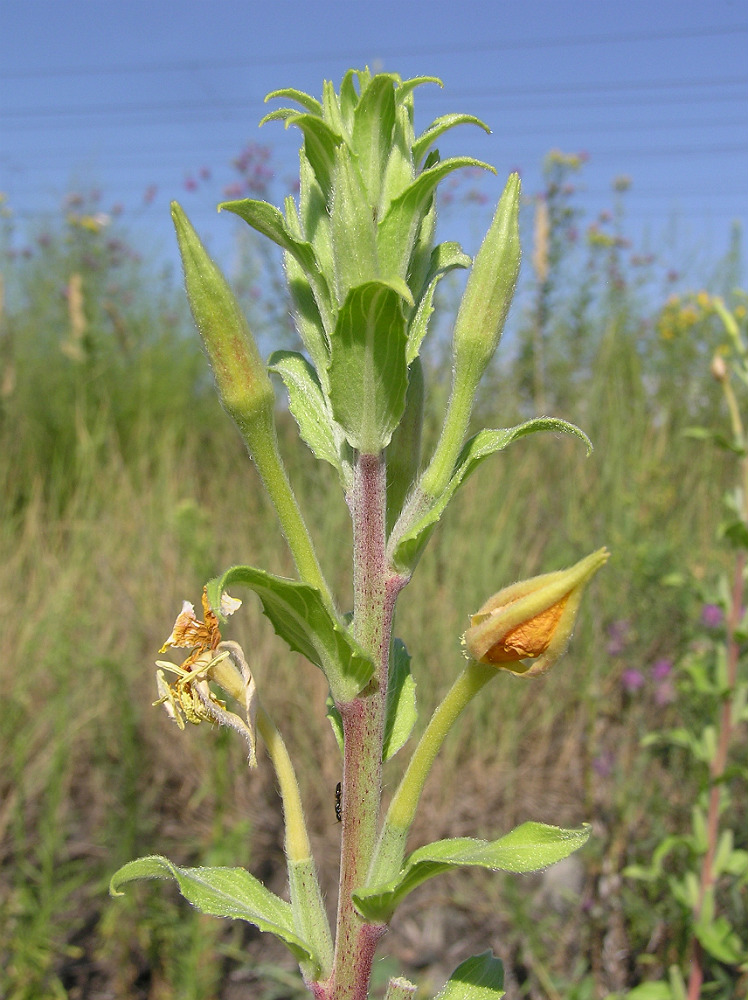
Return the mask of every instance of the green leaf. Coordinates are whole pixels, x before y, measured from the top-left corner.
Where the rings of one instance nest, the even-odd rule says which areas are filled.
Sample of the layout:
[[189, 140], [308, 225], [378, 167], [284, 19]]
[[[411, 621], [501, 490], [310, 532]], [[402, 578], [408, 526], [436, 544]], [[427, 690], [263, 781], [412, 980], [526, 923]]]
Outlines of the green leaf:
[[332, 183], [336, 150], [343, 140], [341, 135], [335, 132], [332, 127], [316, 114], [297, 114], [286, 119], [286, 126], [295, 125], [301, 129], [304, 137], [304, 151], [323, 192], [328, 199], [332, 188]]
[[381, 223], [391, 205], [408, 187], [413, 181], [415, 177], [411, 148], [414, 137], [411, 118], [406, 107], [398, 106], [396, 110], [395, 126], [384, 176], [381, 185], [377, 221]]
[[339, 313], [331, 345], [331, 358], [328, 374], [330, 386], [330, 400], [335, 418], [343, 428], [350, 446], [367, 454], [377, 454], [386, 447], [403, 414], [408, 380], [406, 360], [406, 339], [402, 300], [411, 294], [403, 283], [372, 281], [351, 289]]
[[218, 612], [221, 596], [226, 589], [236, 584], [250, 587], [260, 598], [264, 612], [271, 622], [277, 634], [284, 639], [291, 649], [300, 653], [324, 671], [336, 702], [348, 701], [355, 697], [368, 681], [374, 670], [374, 665], [341, 622], [335, 619], [325, 605], [319, 591], [307, 584], [279, 577], [250, 566], [236, 566], [229, 569], [220, 577], [210, 581], [207, 586], [208, 599], [214, 611]]
[[438, 117], [428, 127], [416, 140], [413, 145], [413, 154], [414, 162], [418, 165], [431, 147], [439, 138], [443, 134], [454, 126], [462, 124], [475, 124], [490, 135], [491, 129], [483, 121], [474, 116], [467, 114], [454, 113]]
[[338, 303], [342, 303], [352, 288], [379, 277], [379, 267], [377, 259], [376, 231], [373, 210], [356, 157], [345, 143], [336, 150], [334, 181], [334, 197], [331, 209], [331, 229], [335, 279], [335, 292]]
[[331, 305], [330, 290], [322, 273], [314, 249], [309, 242], [296, 238], [291, 232], [284, 216], [276, 207], [262, 201], [250, 199], [219, 203], [218, 210], [228, 211], [242, 218], [253, 228], [269, 238], [295, 259], [302, 269], [314, 293], [315, 300], [326, 329], [330, 321]]
[[288, 392], [290, 410], [298, 425], [302, 438], [317, 458], [328, 462], [337, 470], [344, 490], [348, 491], [352, 482], [352, 471], [344, 436], [334, 419], [314, 368], [302, 355], [296, 352], [280, 350], [273, 353], [268, 362], [269, 370], [280, 375]]
[[332, 695], [328, 695], [326, 702], [326, 716], [328, 719], [342, 756], [344, 749], [344, 735], [342, 717], [334, 702]]
[[350, 68], [346, 73], [342, 81], [339, 92], [340, 113], [348, 133], [352, 133], [355, 109], [359, 100], [359, 96], [354, 79], [360, 80], [360, 73]]
[[[293, 236], [299, 239], [308, 239], [313, 246], [319, 269], [323, 276], [329, 276], [332, 282], [333, 268], [333, 253], [329, 210], [326, 195], [322, 190], [303, 149], [299, 152], [299, 179], [298, 214], [296, 210], [294, 198], [290, 195], [286, 197], [285, 202], [288, 227]], [[328, 296], [332, 302], [332, 290]]]
[[392, 144], [392, 137], [395, 121], [395, 103], [394, 88], [398, 78], [393, 74], [377, 74], [363, 93], [354, 113], [352, 145], [359, 159], [364, 185], [369, 195], [369, 204], [373, 207], [378, 207], [382, 180]]
[[450, 480], [442, 495], [420, 512], [415, 520], [398, 533], [396, 525], [390, 543], [390, 560], [399, 572], [410, 573], [419, 559], [431, 533], [457, 490], [487, 457], [506, 448], [509, 444], [527, 435], [544, 431], [564, 433], [579, 438], [588, 446], [588, 454], [592, 447], [588, 437], [577, 426], [556, 418], [541, 417], [507, 429], [480, 431], [464, 445], [456, 463]]
[[673, 1000], [673, 994], [670, 987], [667, 983], [659, 982], [650, 982], [641, 984], [625, 994], [626, 1000]]
[[421, 76], [402, 81], [396, 92], [396, 98], [399, 104], [402, 104], [409, 108], [412, 108], [412, 94], [416, 87], [426, 84], [434, 84], [442, 88], [443, 83], [441, 79], [433, 76]]
[[369, 921], [389, 921], [396, 908], [411, 891], [430, 878], [457, 867], [466, 866], [523, 873], [542, 869], [566, 857], [583, 845], [589, 837], [591, 828], [587, 825], [575, 830], [564, 829], [528, 821], [492, 843], [470, 838], [455, 838], [435, 842], [418, 849], [409, 856], [397, 878], [386, 884], [365, 887], [353, 896], [358, 911]]
[[421, 445], [423, 422], [425, 387], [421, 360], [417, 358], [409, 365], [408, 380], [404, 413], [393, 434], [386, 451], [387, 494], [386, 499], [386, 531], [388, 536], [399, 516], [406, 498], [411, 491], [421, 469]]
[[383, 753], [383, 762], [393, 757], [409, 738], [417, 718], [415, 683], [410, 671], [410, 657], [404, 644], [399, 638], [394, 640], [387, 692], [387, 701]]
[[742, 457], [746, 457], [746, 449], [733, 439], [727, 438], [723, 433], [703, 427], [691, 427], [686, 429], [682, 432], [685, 437], [697, 440], [704, 440], [709, 441], [722, 450], [728, 451]]
[[113, 896], [122, 895], [121, 887], [132, 881], [142, 879], [174, 879], [184, 897], [201, 912], [215, 916], [244, 920], [256, 926], [259, 930], [272, 933], [287, 945], [299, 962], [311, 962], [319, 969], [319, 962], [308, 944], [299, 938], [294, 931], [291, 906], [269, 890], [258, 880], [243, 868], [187, 868], [178, 866], [161, 856], [148, 856], [125, 864], [111, 877], [110, 892]]
[[287, 98], [296, 101], [309, 112], [321, 116], [322, 114], [322, 106], [318, 100], [310, 95], [294, 88], [283, 88], [268, 93], [265, 98], [265, 102], [278, 98]]
[[424, 171], [391, 203], [379, 227], [377, 238], [380, 265], [383, 275], [405, 277], [420, 223], [428, 208], [431, 199], [438, 184], [453, 171], [465, 167], [478, 167], [495, 173], [495, 169], [490, 165], [469, 157], [457, 157], [447, 159]]
[[[387, 694], [387, 709], [383, 747], [383, 761], [390, 759], [407, 741], [417, 717], [415, 694], [415, 682], [410, 672], [410, 656], [401, 640], [395, 638]], [[331, 725], [337, 743], [342, 755], [344, 746], [344, 739], [342, 719], [332, 697], [328, 696], [326, 703], [326, 715]]]
[[503, 964], [489, 950], [480, 955], [467, 959], [456, 968], [443, 988], [434, 1000], [498, 1000], [505, 995]]
[[743, 963], [748, 958], [748, 954], [742, 944], [738, 935], [724, 916], [718, 916], [706, 921], [700, 921], [694, 925], [694, 933], [701, 945], [711, 956], [719, 961], [729, 965], [737, 965]]
[[433, 249], [429, 268], [424, 281], [425, 290], [410, 321], [408, 328], [407, 362], [409, 366], [419, 352], [421, 344], [427, 331], [430, 317], [433, 312], [433, 299], [438, 283], [445, 274], [456, 268], [470, 268], [471, 258], [461, 250], [459, 244], [453, 242], [441, 243]]

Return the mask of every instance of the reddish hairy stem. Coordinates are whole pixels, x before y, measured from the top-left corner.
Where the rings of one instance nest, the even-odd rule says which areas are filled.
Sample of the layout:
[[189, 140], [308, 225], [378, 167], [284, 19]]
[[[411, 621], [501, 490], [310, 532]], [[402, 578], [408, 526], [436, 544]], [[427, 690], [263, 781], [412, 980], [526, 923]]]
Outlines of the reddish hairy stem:
[[354, 908], [352, 893], [364, 884], [375, 843], [381, 795], [382, 751], [393, 610], [397, 590], [391, 586], [385, 555], [386, 466], [379, 456], [360, 455], [356, 463], [351, 508], [353, 525], [354, 569], [354, 636], [374, 661], [375, 673], [365, 690], [352, 701], [338, 705], [343, 724], [344, 742], [341, 855], [337, 926], [333, 972], [320, 997], [324, 1000], [366, 1000], [375, 946], [386, 929], [383, 925], [368, 925]]

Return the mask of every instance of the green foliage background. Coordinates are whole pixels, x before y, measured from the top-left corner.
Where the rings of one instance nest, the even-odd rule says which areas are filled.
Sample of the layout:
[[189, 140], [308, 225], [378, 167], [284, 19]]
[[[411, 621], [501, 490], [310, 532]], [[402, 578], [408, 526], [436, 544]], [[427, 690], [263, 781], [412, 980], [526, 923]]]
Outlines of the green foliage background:
[[[178, 287], [133, 254], [123, 230], [113, 236], [82, 211], [59, 223], [28, 259], [14, 255], [6, 232], [1, 268], [8, 297], [0, 319], [0, 585], [4, 598], [0, 684], [0, 995], [11, 1000], [116, 996], [162, 998], [292, 997], [296, 988], [281, 948], [245, 928], [199, 916], [158, 885], [113, 902], [105, 892], [111, 871], [140, 854], [162, 853], [183, 864], [243, 864], [281, 892], [281, 815], [269, 767], [247, 774], [241, 746], [207, 727], [180, 733], [154, 708], [153, 660], [185, 598], [198, 604], [201, 584], [228, 564], [248, 562], [291, 575], [293, 566], [239, 439], [217, 402]], [[532, 683], [504, 676], [479, 700], [438, 761], [419, 820], [418, 841], [467, 834], [493, 837], [527, 819], [573, 826], [591, 820], [594, 836], [562, 888], [515, 878], [458, 876], [413, 894], [384, 948], [436, 987], [468, 949], [472, 932], [506, 961], [507, 983], [528, 997], [593, 997], [632, 986], [676, 961], [680, 929], [620, 873], [687, 818], [697, 785], [676, 753], [657, 758], [639, 748], [641, 737], [678, 711], [656, 703], [649, 686], [632, 693], [621, 680], [627, 668], [647, 674], [658, 657], [675, 661], [692, 642], [700, 606], [693, 590], [677, 580], [707, 580], [721, 568], [714, 535], [727, 470], [723, 456], [682, 436], [686, 426], [719, 422], [720, 395], [707, 370], [720, 336], [708, 319], [664, 299], [615, 227], [587, 240], [583, 264], [559, 254], [546, 288], [535, 283], [516, 322], [516, 350], [502, 351], [480, 403], [480, 418], [492, 426], [508, 426], [538, 409], [580, 424], [597, 447], [589, 460], [573, 440], [529, 439], [483, 465], [443, 521], [402, 603], [398, 629], [412, 656], [423, 720], [446, 690], [460, 664], [459, 635], [486, 595], [515, 579], [568, 564], [602, 543], [614, 556], [590, 589], [570, 652], [548, 679]], [[248, 601], [230, 631], [250, 652], [260, 689], [298, 764], [313, 837], [332, 905], [338, 832], [333, 806], [340, 756], [324, 716], [325, 689], [319, 671], [283, 653], [257, 606]], [[332, 470], [313, 463], [286, 414], [279, 415], [282, 448], [329, 577], [344, 601], [350, 585], [349, 521]], [[428, 359], [432, 433], [442, 417], [442, 352], [437, 344]], [[80, 275], [84, 324], [72, 317], [72, 276]], [[627, 636], [621, 650], [611, 648], [611, 629]], [[748, 830], [744, 801], [732, 828]]]

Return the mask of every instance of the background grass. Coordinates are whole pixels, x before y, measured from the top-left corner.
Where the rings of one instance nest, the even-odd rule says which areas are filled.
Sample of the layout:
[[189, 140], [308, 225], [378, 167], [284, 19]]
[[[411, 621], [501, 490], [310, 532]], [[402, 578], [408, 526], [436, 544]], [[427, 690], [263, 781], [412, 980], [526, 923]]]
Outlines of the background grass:
[[[110, 901], [107, 880], [119, 865], [141, 854], [164, 853], [179, 863], [244, 865], [283, 893], [281, 812], [268, 762], [248, 775], [238, 741], [204, 726], [181, 733], [156, 709], [153, 661], [184, 598], [198, 604], [203, 581], [231, 563], [245, 562], [290, 575], [293, 566], [238, 436], [218, 405], [178, 290], [152, 263], [136, 259], [123, 232], [113, 237], [82, 211], [59, 222], [28, 258], [17, 256], [8, 232], [2, 258], [8, 300], [0, 320], [0, 590], [4, 594], [0, 790], [0, 996], [13, 1000], [48, 998], [222, 998], [303, 996], [282, 946], [246, 927], [199, 916], [163, 885], [144, 885]], [[459, 639], [470, 612], [510, 580], [565, 565], [605, 543], [614, 556], [589, 589], [570, 652], [560, 667], [538, 684], [502, 675], [470, 709], [436, 764], [414, 832], [414, 844], [449, 835], [493, 836], [528, 818], [562, 824], [593, 823], [592, 842], [553, 877], [490, 879], [462, 873], [428, 883], [398, 913], [377, 970], [382, 982], [396, 967], [421, 980], [428, 997], [469, 950], [491, 947], [505, 960], [511, 996], [599, 998], [655, 975], [678, 957], [678, 915], [620, 875], [687, 817], [699, 783], [676, 756], [654, 756], [638, 747], [644, 733], [678, 717], [678, 704], [657, 705], [650, 685], [634, 692], [621, 682], [627, 668], [647, 674], [658, 658], [677, 659], [691, 644], [700, 606], [692, 588], [665, 585], [677, 577], [708, 581], [721, 569], [715, 531], [728, 473], [722, 455], [682, 436], [688, 424], [722, 419], [707, 365], [718, 334], [704, 321], [663, 336], [663, 297], [647, 289], [619, 233], [589, 242], [585, 263], [560, 253], [545, 287], [531, 288], [516, 333], [517, 351], [492, 372], [476, 416], [491, 426], [508, 425], [539, 408], [581, 424], [596, 444], [590, 459], [574, 441], [542, 437], [525, 440], [481, 467], [445, 517], [399, 607], [397, 629], [412, 655], [423, 724], [460, 665]], [[333, 906], [339, 832], [333, 809], [341, 759], [324, 717], [325, 685], [321, 673], [284, 650], [250, 599], [230, 629], [250, 653], [263, 700], [283, 730], [298, 768], [315, 848]], [[293, 483], [342, 608], [350, 604], [350, 524], [331, 469], [314, 464], [282, 412], [278, 424]], [[433, 439], [444, 397], [444, 354], [437, 346], [426, 361], [433, 396], [427, 424]], [[741, 799], [734, 829], [746, 830], [746, 803]], [[388, 768], [390, 787], [403, 764], [400, 754]], [[744, 732], [737, 763], [746, 764]]]

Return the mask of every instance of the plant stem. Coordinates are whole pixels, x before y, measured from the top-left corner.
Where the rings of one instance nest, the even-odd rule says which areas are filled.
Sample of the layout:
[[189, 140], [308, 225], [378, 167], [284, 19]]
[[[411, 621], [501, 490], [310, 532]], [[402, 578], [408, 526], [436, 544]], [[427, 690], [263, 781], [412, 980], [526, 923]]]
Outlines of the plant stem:
[[381, 795], [382, 754], [389, 656], [394, 601], [387, 588], [388, 573], [385, 554], [386, 468], [383, 460], [373, 455], [359, 455], [354, 468], [354, 485], [350, 502], [353, 526], [354, 570], [354, 636], [376, 663], [376, 673], [365, 690], [350, 702], [338, 705], [343, 722], [344, 748], [342, 791], [342, 827], [340, 877], [334, 966], [327, 996], [332, 1000], [366, 1000], [374, 950], [385, 926], [366, 924], [353, 906], [352, 893], [364, 884], [374, 848]]
[[270, 420], [256, 420], [252, 427], [252, 443], [247, 438], [250, 452], [266, 490], [272, 502], [301, 579], [319, 590], [329, 608], [333, 609], [333, 600], [319, 564], [311, 539], [288, 478], [279, 452], [274, 422]]
[[256, 719], [258, 730], [265, 744], [276, 773], [284, 812], [285, 836], [285, 849], [287, 857], [294, 861], [301, 861], [311, 856], [311, 850], [305, 825], [303, 810], [298, 783], [290, 757], [281, 735], [269, 715], [262, 706], [258, 706]]
[[[331, 970], [333, 957], [332, 938], [307, 833], [299, 788], [292, 762], [280, 733], [264, 708], [260, 705], [257, 710], [257, 728], [265, 744], [277, 776], [284, 814], [285, 838], [285, 850], [288, 866], [290, 897], [297, 932], [302, 939], [308, 942], [318, 956], [321, 975], [327, 976]], [[317, 978], [319, 970], [301, 967], [306, 979]]]
[[441, 703], [434, 712], [415, 750], [390, 804], [367, 882], [372, 885], [388, 880], [399, 872], [404, 858], [406, 841], [424, 785], [434, 761], [451, 727], [470, 701], [498, 671], [495, 666], [470, 660], [466, 665]]

